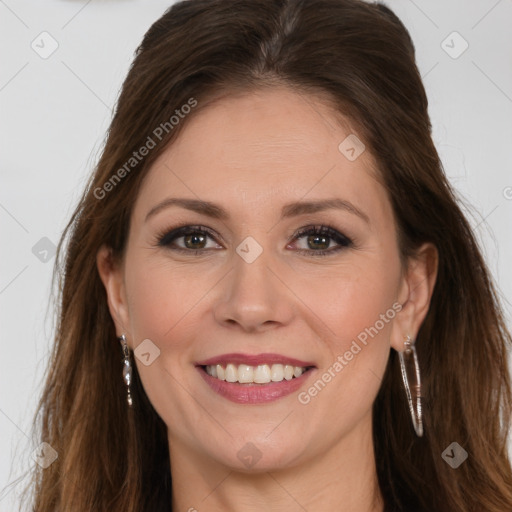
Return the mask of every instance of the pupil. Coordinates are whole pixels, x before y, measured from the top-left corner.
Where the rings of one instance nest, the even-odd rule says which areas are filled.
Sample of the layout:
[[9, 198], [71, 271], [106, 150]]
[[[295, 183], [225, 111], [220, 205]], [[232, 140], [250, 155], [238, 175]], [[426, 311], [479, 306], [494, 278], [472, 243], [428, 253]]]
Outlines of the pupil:
[[[327, 249], [329, 244], [326, 242], [327, 238], [328, 237], [316, 235], [312, 235], [308, 237], [308, 243], [313, 240], [322, 240], [323, 247], [320, 248], [324, 249]], [[318, 249], [318, 244], [317, 247]]]
[[203, 235], [199, 235], [195, 234], [197, 235], [187, 235], [185, 238], [185, 244], [188, 248], [188, 242], [191, 240], [193, 240], [193, 244], [192, 242], [193, 245], [195, 241], [196, 243], [198, 239], [204, 238], [204, 236]]

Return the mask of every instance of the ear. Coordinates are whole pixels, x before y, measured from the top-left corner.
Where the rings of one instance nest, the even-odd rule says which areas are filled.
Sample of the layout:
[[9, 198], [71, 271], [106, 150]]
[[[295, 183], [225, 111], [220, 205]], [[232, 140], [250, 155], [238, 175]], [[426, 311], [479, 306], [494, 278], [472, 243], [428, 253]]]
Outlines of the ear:
[[433, 291], [437, 276], [438, 266], [438, 250], [432, 243], [424, 243], [407, 262], [407, 266], [404, 270], [399, 292], [398, 302], [403, 306], [394, 319], [391, 335], [391, 346], [398, 351], [403, 351], [405, 337], [409, 334], [414, 341], [428, 312]]
[[[128, 307], [123, 274], [123, 264], [114, 260], [111, 248], [104, 245], [98, 251], [96, 259], [97, 266], [100, 277], [106, 289], [108, 305], [111, 316], [115, 324], [117, 336], [119, 336], [124, 333], [128, 332], [129, 320]], [[131, 336], [127, 336], [128, 340]]]

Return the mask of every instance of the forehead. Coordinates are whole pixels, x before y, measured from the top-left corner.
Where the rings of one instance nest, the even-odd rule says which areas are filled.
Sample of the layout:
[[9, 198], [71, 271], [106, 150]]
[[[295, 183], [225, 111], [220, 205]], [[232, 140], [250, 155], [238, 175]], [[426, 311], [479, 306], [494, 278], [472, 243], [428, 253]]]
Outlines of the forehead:
[[[363, 202], [370, 197], [377, 214], [384, 214], [386, 198], [385, 191], [375, 178], [377, 165], [371, 153], [365, 149], [356, 159], [348, 159], [344, 150], [353, 143], [356, 134], [348, 119], [343, 117], [324, 101], [315, 96], [302, 94], [285, 87], [275, 87], [247, 93], [225, 95], [197, 112], [187, 120], [179, 136], [156, 160], [145, 179], [136, 204], [136, 211], [147, 209], [170, 194], [225, 202], [233, 207], [246, 207], [249, 202], [264, 208], [264, 201], [281, 202], [302, 198], [311, 200], [326, 197], [344, 196], [355, 202]], [[355, 146], [356, 156], [363, 146]]]

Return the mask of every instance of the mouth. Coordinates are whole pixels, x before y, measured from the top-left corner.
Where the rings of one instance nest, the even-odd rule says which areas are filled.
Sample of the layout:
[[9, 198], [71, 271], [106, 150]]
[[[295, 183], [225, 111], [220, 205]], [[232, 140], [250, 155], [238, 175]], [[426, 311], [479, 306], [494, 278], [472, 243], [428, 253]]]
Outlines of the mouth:
[[209, 359], [196, 364], [196, 369], [209, 388], [222, 397], [238, 404], [260, 404], [274, 401], [298, 391], [318, 369], [314, 364], [274, 354], [267, 354], [263, 356], [250, 356], [238, 354], [232, 354]]

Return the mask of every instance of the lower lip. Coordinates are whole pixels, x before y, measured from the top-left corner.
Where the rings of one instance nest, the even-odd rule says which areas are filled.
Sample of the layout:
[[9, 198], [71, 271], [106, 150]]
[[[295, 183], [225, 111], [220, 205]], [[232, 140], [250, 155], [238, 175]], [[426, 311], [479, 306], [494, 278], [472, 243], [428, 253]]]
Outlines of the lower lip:
[[293, 378], [289, 381], [285, 379], [280, 382], [271, 382], [267, 384], [248, 384], [232, 383], [218, 379], [209, 375], [201, 366], [197, 366], [199, 373], [206, 382], [215, 392], [233, 402], [243, 404], [254, 404], [271, 402], [295, 392], [300, 388], [314, 371], [314, 367], [310, 369], [297, 378]]

